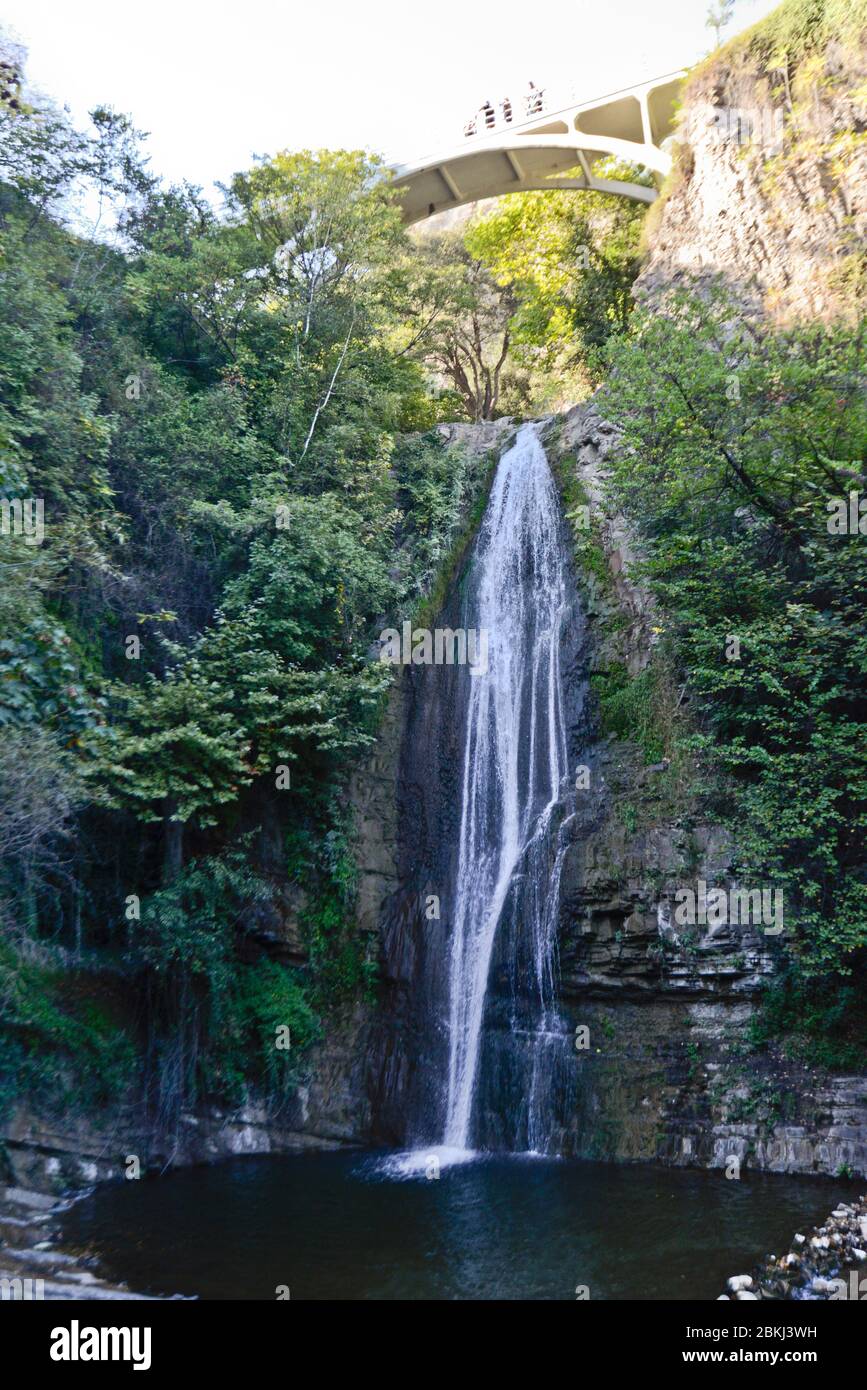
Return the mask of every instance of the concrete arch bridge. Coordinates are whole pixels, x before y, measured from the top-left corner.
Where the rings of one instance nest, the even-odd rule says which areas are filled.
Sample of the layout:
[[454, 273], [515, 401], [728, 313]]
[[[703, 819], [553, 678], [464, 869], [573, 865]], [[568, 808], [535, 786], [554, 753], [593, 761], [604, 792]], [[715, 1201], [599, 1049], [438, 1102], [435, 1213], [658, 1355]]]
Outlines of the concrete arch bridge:
[[646, 167], [659, 185], [672, 166], [666, 143], [673, 130], [675, 106], [686, 72], [680, 70], [589, 102], [561, 98], [556, 110], [543, 104], [542, 109], [508, 122], [502, 114], [478, 133], [466, 135], [456, 144], [414, 163], [393, 166], [393, 186], [403, 192], [403, 219], [408, 225], [468, 203], [509, 193], [532, 190], [591, 189], [649, 203], [655, 199], [658, 188], [596, 176], [593, 163], [607, 157]]

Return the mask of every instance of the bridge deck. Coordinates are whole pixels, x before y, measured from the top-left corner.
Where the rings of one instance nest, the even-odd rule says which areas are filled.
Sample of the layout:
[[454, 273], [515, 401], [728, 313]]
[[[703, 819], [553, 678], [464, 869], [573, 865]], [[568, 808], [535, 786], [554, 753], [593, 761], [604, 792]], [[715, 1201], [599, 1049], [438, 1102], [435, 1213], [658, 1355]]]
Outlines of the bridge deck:
[[670, 157], [662, 144], [673, 131], [675, 105], [685, 74], [683, 70], [590, 101], [574, 102], [508, 123], [500, 118], [494, 126], [412, 164], [394, 166], [394, 186], [403, 191], [404, 220], [411, 224], [431, 215], [481, 199], [529, 189], [590, 188], [648, 202], [655, 198], [656, 189], [641, 183], [603, 179], [594, 175], [593, 162], [607, 156], [648, 169], [659, 180], [670, 169]]

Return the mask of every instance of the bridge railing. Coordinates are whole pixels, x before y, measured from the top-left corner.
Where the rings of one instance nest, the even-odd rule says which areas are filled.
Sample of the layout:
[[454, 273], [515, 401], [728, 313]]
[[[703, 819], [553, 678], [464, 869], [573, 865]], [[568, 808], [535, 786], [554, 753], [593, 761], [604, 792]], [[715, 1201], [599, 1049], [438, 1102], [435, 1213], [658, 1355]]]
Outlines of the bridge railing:
[[675, 70], [670, 73], [645, 78], [629, 87], [617, 89], [588, 100], [586, 93], [575, 84], [555, 84], [548, 88], [540, 88], [535, 95], [541, 98], [541, 104], [532, 111], [528, 108], [529, 93], [524, 93], [520, 99], [512, 102], [513, 113], [511, 121], [505, 120], [502, 109], [502, 99], [495, 105], [494, 124], [487, 125], [481, 115], [482, 107], [476, 115], [476, 137], [535, 124], [542, 118], [554, 119], [574, 112], [576, 108], [591, 108], [619, 98], [635, 94], [636, 90], [660, 84], [681, 74], [683, 70]]
[[[581, 103], [574, 86], [565, 87], [539, 88], [534, 93], [525, 92], [516, 98], [509, 95], [495, 103], [492, 120], [487, 120], [482, 106], [474, 115], [475, 131], [471, 133], [468, 128], [471, 122], [467, 122], [464, 128], [457, 133], [469, 139], [494, 132], [501, 134], [508, 130], [537, 123], [542, 117], [554, 116]], [[507, 117], [503, 106], [507, 100], [511, 103], [511, 115]]]
[[[531, 128], [545, 118], [554, 119], [568, 112], [570, 108], [580, 104], [575, 88], [554, 89], [554, 104], [549, 100], [547, 89], [539, 89], [538, 95], [541, 99], [541, 104], [536, 111], [527, 111], [527, 93], [520, 100], [512, 102], [512, 119], [507, 121], [500, 101], [494, 109], [493, 118], [490, 124], [486, 123], [481, 108], [476, 114], [476, 130], [470, 134], [467, 122], [464, 127], [450, 132], [446, 143], [457, 145], [465, 142], [469, 148], [476, 141], [482, 142], [488, 137], [502, 137], [503, 133]], [[436, 149], [432, 149], [412, 162], [420, 163], [442, 151], [443, 143]], [[387, 163], [397, 166], [405, 161], [387, 157]]]

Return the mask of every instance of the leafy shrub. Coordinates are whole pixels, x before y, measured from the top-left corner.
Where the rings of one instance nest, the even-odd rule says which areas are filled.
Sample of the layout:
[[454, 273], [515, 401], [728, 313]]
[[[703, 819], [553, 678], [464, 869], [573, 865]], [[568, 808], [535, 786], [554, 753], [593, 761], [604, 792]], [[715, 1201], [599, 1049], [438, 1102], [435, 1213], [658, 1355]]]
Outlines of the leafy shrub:
[[[143, 906], [140, 954], [159, 981], [160, 998], [152, 1047], [157, 1060], [156, 1088], [164, 1115], [172, 1116], [183, 1106], [209, 1097], [240, 1103], [251, 1088], [284, 1094], [297, 1082], [299, 1057], [318, 1034], [318, 1023], [302, 973], [269, 959], [244, 963], [238, 949], [271, 898], [272, 887], [251, 869], [244, 844], [232, 851], [190, 862], [172, 883], [152, 895]], [[277, 1026], [289, 1027], [292, 1047], [288, 1052], [275, 1046]]]
[[613, 734], [616, 738], [633, 742], [640, 747], [646, 760], [651, 763], [660, 762], [666, 751], [663, 731], [659, 715], [659, 702], [660, 677], [657, 667], [651, 664], [636, 676], [630, 678], [623, 663], [614, 663], [606, 671], [594, 673], [591, 678], [591, 684], [598, 697], [601, 721], [604, 731]]
[[[212, 1044], [204, 1061], [209, 1089], [236, 1100], [243, 1098], [249, 1086], [267, 1097], [285, 1096], [296, 1088], [303, 1053], [320, 1035], [319, 1022], [298, 972], [272, 960], [263, 959], [253, 965], [239, 965], [233, 973], [231, 987], [227, 996], [215, 1001], [216, 1024]], [[288, 1029], [289, 1047], [277, 1047], [278, 1030]]]
[[135, 1076], [136, 1059], [133, 1041], [113, 1020], [103, 1001], [94, 995], [93, 981], [80, 981], [58, 967], [47, 967], [27, 958], [7, 943], [0, 942], [0, 1113], [21, 1096], [38, 1105], [48, 1103], [54, 1108], [81, 1111], [118, 1101]]

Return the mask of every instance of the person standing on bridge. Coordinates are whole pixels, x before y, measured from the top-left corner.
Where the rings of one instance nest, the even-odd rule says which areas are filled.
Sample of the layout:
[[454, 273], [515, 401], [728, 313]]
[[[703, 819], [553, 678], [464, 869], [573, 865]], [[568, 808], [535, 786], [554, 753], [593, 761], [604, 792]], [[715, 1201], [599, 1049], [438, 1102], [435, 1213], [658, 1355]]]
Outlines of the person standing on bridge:
[[543, 103], [543, 91], [537, 88], [532, 80], [530, 80], [526, 100], [526, 107], [528, 116], [541, 112]]
[[480, 109], [480, 113], [483, 117], [486, 128], [490, 129], [494, 127], [495, 123], [495, 111], [493, 106], [487, 98]]
[[466, 124], [464, 130], [464, 137], [470, 137], [475, 135], [477, 131], [476, 117], [474, 115]]
[[501, 107], [503, 118], [506, 123], [511, 123], [513, 114], [511, 99], [508, 97], [504, 97], [501, 102]]

